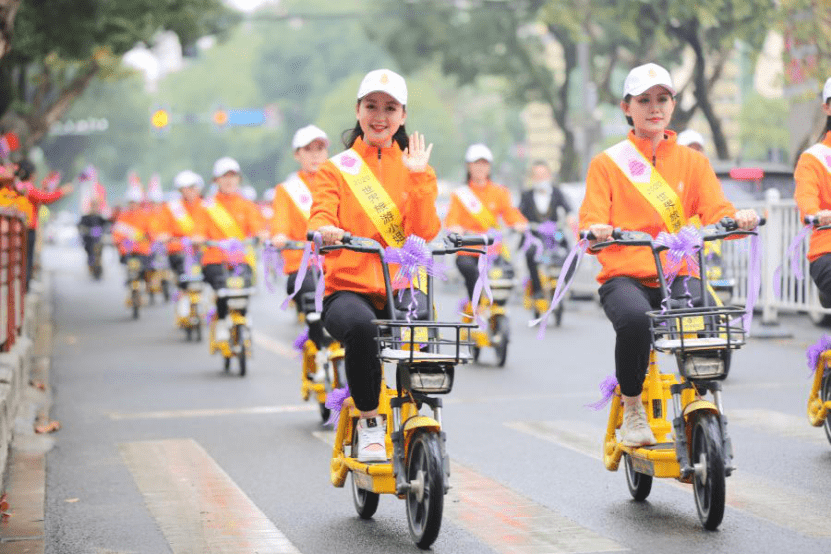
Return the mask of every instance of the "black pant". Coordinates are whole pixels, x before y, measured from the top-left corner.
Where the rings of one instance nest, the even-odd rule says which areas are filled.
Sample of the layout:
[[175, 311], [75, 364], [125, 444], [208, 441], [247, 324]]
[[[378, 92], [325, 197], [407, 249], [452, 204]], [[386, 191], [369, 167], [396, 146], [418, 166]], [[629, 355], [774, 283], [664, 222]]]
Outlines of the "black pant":
[[831, 253], [826, 253], [810, 263], [810, 275], [818, 289], [820, 302], [825, 309], [831, 307]]
[[35, 246], [36, 234], [36, 229], [27, 229], [26, 260], [26, 290], [28, 291], [30, 281], [32, 276], [33, 268], [33, 258]]
[[378, 348], [376, 340], [377, 326], [370, 322], [374, 319], [385, 319], [389, 317], [386, 310], [376, 310], [367, 297], [351, 291], [339, 291], [325, 297], [323, 308], [323, 323], [330, 335], [343, 344], [345, 349], [345, 367], [347, 380], [350, 392], [357, 408], [365, 412], [375, 410], [378, 406], [382, 380], [381, 366], [377, 356]]
[[472, 299], [474, 288], [479, 276], [478, 261], [479, 255], [462, 255], [460, 254], [456, 256], [456, 264], [464, 279], [469, 299]]
[[180, 253], [172, 253], [168, 255], [170, 268], [176, 277], [176, 282], [179, 288], [183, 290], [187, 289], [187, 283], [181, 281], [181, 277], [184, 272], [184, 256]]
[[[228, 268], [226, 264], [221, 263], [215, 264], [207, 264], [202, 267], [202, 270], [205, 281], [209, 283], [214, 290], [218, 290], [226, 287], [226, 280], [228, 276], [238, 275], [244, 278], [246, 286], [250, 286], [253, 276], [252, 268], [247, 264], [241, 264], [233, 268]], [[223, 319], [227, 317], [229, 312], [228, 307], [227, 298], [216, 298], [217, 319]]]
[[[315, 287], [314, 268], [308, 268], [301, 285], [300, 289], [294, 299], [298, 314], [314, 310], [313, 296], [315, 291]], [[288, 274], [286, 288], [289, 295], [294, 291], [295, 284], [298, 272], [293, 272]], [[311, 295], [312, 301], [310, 306], [308, 301], [309, 297], [306, 295]]]
[[[661, 308], [662, 293], [659, 288], [647, 287], [631, 277], [615, 277], [605, 282], [599, 289], [600, 301], [608, 318], [612, 323], [616, 333], [615, 357], [616, 377], [620, 386], [621, 393], [626, 396], [636, 396], [641, 393], [648, 366], [651, 343], [650, 321], [645, 312]], [[689, 278], [688, 287], [694, 300], [701, 298], [701, 284], [699, 279]], [[684, 290], [684, 277], [678, 277], [672, 284], [673, 296], [679, 296]]]
[[537, 250], [538, 246], [532, 244], [525, 253], [527, 265], [529, 272], [529, 277], [532, 287], [532, 293], [534, 296], [541, 294], [542, 288], [539, 272], [538, 264], [536, 260]]

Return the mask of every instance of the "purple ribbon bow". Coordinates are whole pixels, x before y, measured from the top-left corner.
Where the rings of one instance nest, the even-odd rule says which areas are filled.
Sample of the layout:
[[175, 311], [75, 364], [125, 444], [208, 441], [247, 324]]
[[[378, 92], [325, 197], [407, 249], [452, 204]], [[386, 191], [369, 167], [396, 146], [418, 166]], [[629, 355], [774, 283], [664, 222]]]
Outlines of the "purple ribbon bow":
[[806, 352], [807, 364], [812, 376], [816, 370], [818, 362], [821, 355], [826, 351], [831, 349], [831, 336], [825, 334], [817, 342], [809, 347]]
[[330, 410], [330, 416], [325, 425], [332, 425], [337, 424], [344, 401], [351, 396], [351, 395], [348, 385], [342, 388], [335, 389], [328, 393], [324, 406]]
[[530, 229], [527, 229], [524, 234], [524, 239], [521, 251], [524, 255], [532, 246], [536, 248], [535, 253], [535, 261], [540, 262], [544, 248], [543, 242], [538, 237], [531, 233]]
[[[565, 296], [572, 283], [577, 273], [577, 269], [584, 256], [589, 244], [588, 239], [580, 239], [569, 253], [564, 262], [561, 272], [563, 278], [559, 278], [548, 310], [537, 319], [529, 322], [529, 328], [537, 325], [546, 320]], [[538, 334], [538, 339], [543, 339], [545, 334], [546, 325], [541, 325]], [[575, 267], [574, 271], [571, 271], [572, 263]]]
[[243, 266], [245, 263], [245, 247], [241, 241], [231, 238], [233, 239], [226, 239], [220, 242], [220, 248], [224, 250], [228, 259], [228, 263], [234, 267], [234, 272], [235, 276], [241, 276], [244, 270]]
[[[401, 248], [387, 246], [385, 250], [385, 258], [388, 263], [399, 264], [399, 269], [393, 280], [393, 285], [408, 285], [411, 293], [411, 297], [406, 318], [408, 323], [415, 316], [418, 304], [415, 293], [415, 286], [421, 287], [427, 284], [420, 282], [420, 270], [424, 270], [425, 274], [434, 277], [438, 277], [442, 280], [446, 279], [443, 267], [434, 260], [425, 240], [415, 235], [409, 235]], [[403, 294], [406, 288], [399, 288], [399, 301], [403, 298]]]
[[[689, 293], [688, 284], [689, 277], [699, 273], [699, 266], [696, 254], [701, 249], [703, 244], [699, 230], [691, 225], [686, 225], [676, 234], [661, 232], [655, 240], [655, 244], [667, 247], [667, 263], [664, 269], [664, 275], [668, 288], [686, 264], [689, 274], [685, 277], [684, 282], [685, 293]], [[662, 303], [664, 312], [666, 309], [666, 298]]]
[[191, 277], [193, 266], [197, 264], [197, 256], [192, 242], [189, 238], [185, 237], [180, 240], [183, 248], [183, 270], [185, 276]]
[[599, 387], [601, 394], [601, 399], [593, 403], [585, 405], [586, 407], [596, 411], [603, 409], [610, 401], [613, 398], [618, 382], [614, 375], [609, 375], [600, 383]]
[[293, 346], [294, 350], [298, 351], [302, 351], [304, 346], [306, 342], [309, 338], [309, 330], [307, 326], [300, 333], [294, 341]]

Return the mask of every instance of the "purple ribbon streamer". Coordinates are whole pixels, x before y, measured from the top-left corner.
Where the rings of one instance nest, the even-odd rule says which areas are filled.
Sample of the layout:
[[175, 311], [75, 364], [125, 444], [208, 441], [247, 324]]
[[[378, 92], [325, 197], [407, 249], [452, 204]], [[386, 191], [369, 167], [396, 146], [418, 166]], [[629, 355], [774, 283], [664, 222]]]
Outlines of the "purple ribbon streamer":
[[[322, 303], [325, 286], [325, 281], [323, 271], [323, 257], [319, 254], [312, 251], [312, 242], [307, 242], [303, 254], [299, 268], [295, 278], [294, 291], [281, 303], [281, 310], [287, 310], [290, 300], [293, 300], [301, 288], [310, 263], [314, 264], [318, 271], [318, 278], [315, 290], [315, 311], [319, 313], [322, 312]], [[314, 232], [314, 242], [318, 249], [322, 246], [322, 238], [319, 232]]]
[[342, 388], [335, 389], [328, 393], [324, 406], [330, 410], [330, 416], [325, 425], [332, 425], [337, 424], [344, 401], [351, 396], [351, 395], [348, 385]]
[[831, 349], [831, 336], [825, 334], [817, 342], [809, 347], [806, 352], [807, 364], [810, 371], [810, 375], [813, 375], [817, 368], [820, 356], [826, 351]]
[[[797, 259], [797, 252], [805, 238], [813, 229], [813, 225], [805, 225], [794, 238], [788, 248], [787, 256], [790, 260], [791, 269], [797, 280], [802, 281], [804, 278], [800, 263]], [[773, 286], [776, 297], [781, 298], [781, 285], [782, 273], [784, 262], [775, 269], [773, 276]]]
[[[479, 276], [475, 284], [471, 301], [471, 306], [475, 321], [481, 330], [486, 330], [486, 323], [480, 314], [478, 308], [482, 292], [484, 291], [486, 296], [491, 304], [493, 301], [493, 297], [489, 282], [488, 274], [491, 266], [491, 258], [490, 251], [483, 255], [479, 255], [477, 263]], [[483, 235], [486, 245], [488, 240], [487, 235]], [[498, 243], [494, 242], [494, 246]]]
[[[689, 275], [698, 274], [700, 270], [696, 254], [701, 249], [703, 244], [699, 230], [690, 224], [679, 230], [678, 234], [672, 234], [662, 231], [655, 240], [655, 244], [667, 247], [667, 263], [664, 269], [664, 276], [669, 288], [686, 263], [689, 273], [684, 280], [685, 293], [689, 293], [688, 284]], [[666, 298], [662, 302], [664, 312], [666, 310]]]
[[153, 242], [151, 246], [151, 250], [152, 258], [151, 267], [156, 270], [162, 269], [164, 263], [156, 259], [159, 257], [167, 254], [167, 247], [164, 243], [160, 242]]
[[192, 274], [192, 269], [197, 263], [196, 253], [192, 242], [189, 238], [185, 237], [180, 240], [183, 248], [183, 271], [186, 276], [190, 277]]
[[761, 248], [761, 238], [758, 234], [750, 236], [749, 268], [748, 266], [747, 287], [746, 312], [742, 318], [744, 331], [749, 336], [755, 307], [761, 290]]
[[276, 275], [282, 271], [282, 257], [277, 249], [272, 246], [266, 246], [263, 250], [263, 256], [264, 278], [267, 290], [271, 293], [275, 293], [275, 287], [270, 277], [269, 268], [271, 267]]
[[[577, 269], [584, 256], [589, 244], [588, 239], [580, 239], [569, 253], [563, 264], [561, 275], [565, 277], [559, 278], [548, 310], [537, 319], [529, 322], [529, 328], [537, 325], [546, 320], [565, 296], [573, 281], [577, 273]], [[543, 340], [545, 333], [546, 325], [541, 325], [538, 334], [538, 339]], [[572, 264], [575, 264], [575, 269], [571, 274], [569, 279], [565, 278], [569, 273]]]
[[304, 346], [306, 342], [309, 338], [309, 330], [307, 326], [300, 333], [294, 341], [293, 346], [294, 350], [302, 352]]
[[614, 375], [609, 375], [600, 383], [599, 387], [601, 394], [601, 399], [593, 403], [585, 405], [586, 407], [596, 411], [603, 409], [610, 402], [614, 395], [618, 382]]
[[209, 324], [216, 318], [217, 312], [215, 307], [212, 307], [207, 311], [205, 315], [206, 323]]

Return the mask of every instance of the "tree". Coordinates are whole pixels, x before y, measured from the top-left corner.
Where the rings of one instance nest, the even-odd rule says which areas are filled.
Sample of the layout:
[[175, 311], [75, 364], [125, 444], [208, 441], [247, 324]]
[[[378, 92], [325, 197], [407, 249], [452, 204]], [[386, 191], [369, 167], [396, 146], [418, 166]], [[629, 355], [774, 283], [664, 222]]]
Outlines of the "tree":
[[[150, 41], [159, 30], [166, 29], [175, 31], [183, 44], [188, 45], [204, 34], [221, 32], [235, 23], [235, 18], [220, 0], [123, 0], [104, 2], [93, 0], [51, 0], [47, 2], [22, 2], [14, 20], [14, 30], [10, 52], [0, 61], [0, 90], [4, 91], [5, 105], [0, 105], [3, 127], [15, 129], [21, 137], [24, 151], [40, 142], [52, 124], [64, 114], [95, 78], [118, 78], [124, 75], [119, 64], [120, 56], [140, 41]], [[0, 18], [4, 15], [0, 3]]]

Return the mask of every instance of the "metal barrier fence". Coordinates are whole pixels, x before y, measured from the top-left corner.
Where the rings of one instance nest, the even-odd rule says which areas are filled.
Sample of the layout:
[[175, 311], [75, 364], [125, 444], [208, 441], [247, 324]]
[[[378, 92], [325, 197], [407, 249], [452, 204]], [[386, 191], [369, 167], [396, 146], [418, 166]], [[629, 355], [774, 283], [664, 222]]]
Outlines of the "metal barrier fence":
[[[761, 285], [761, 293], [756, 308], [762, 310], [762, 322], [768, 324], [776, 323], [779, 312], [804, 312], [817, 319], [831, 313], [831, 309], [824, 309], [820, 305], [816, 288], [809, 274], [809, 266], [806, 256], [808, 248], [808, 238], [796, 250], [796, 259], [804, 277], [800, 281], [791, 269], [788, 248], [803, 226], [795, 201], [791, 199], [782, 200], [777, 189], [767, 190], [765, 201], [752, 205], [742, 205], [741, 208], [753, 208], [764, 214], [767, 220], [760, 233], [763, 247]], [[746, 302], [749, 240], [724, 241], [722, 248], [725, 273], [737, 279], [732, 302], [741, 303]], [[776, 294], [774, 289], [775, 273], [780, 264], [782, 269], [779, 279], [780, 295]]]
[[16, 339], [20, 334], [23, 322], [24, 306], [24, 301], [26, 293], [26, 266], [27, 230], [24, 217], [19, 211], [9, 208], [0, 208], [0, 352], [8, 352], [15, 343]]

